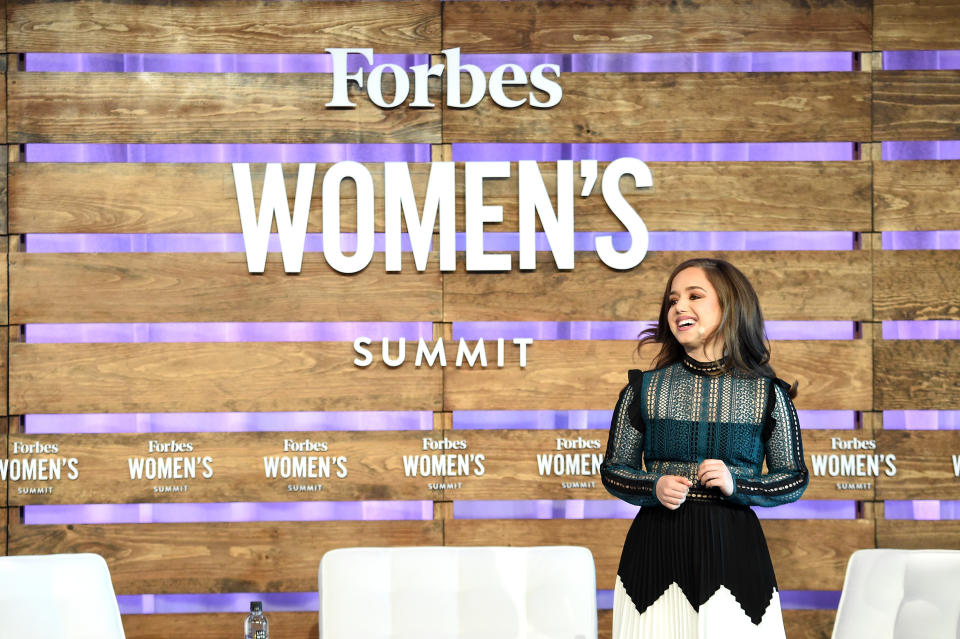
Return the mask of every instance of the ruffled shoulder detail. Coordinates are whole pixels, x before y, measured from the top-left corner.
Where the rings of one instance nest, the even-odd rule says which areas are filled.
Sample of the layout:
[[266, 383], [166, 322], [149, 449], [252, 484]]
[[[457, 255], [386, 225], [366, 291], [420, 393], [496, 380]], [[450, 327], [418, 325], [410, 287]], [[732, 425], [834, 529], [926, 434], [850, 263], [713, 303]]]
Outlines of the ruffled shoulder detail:
[[643, 422], [641, 410], [642, 381], [643, 371], [638, 369], [630, 369], [628, 372], [629, 383], [633, 390], [633, 396], [631, 402], [627, 408], [627, 412], [630, 419], [630, 423], [639, 430], [643, 431]]
[[768, 395], [763, 428], [761, 434], [763, 442], [766, 443], [772, 435], [776, 427], [777, 423], [774, 415], [774, 411], [776, 400], [775, 386], [780, 385], [785, 391], [789, 391], [789, 385], [782, 379], [774, 377], [769, 384]]
[[774, 382], [783, 388], [787, 393], [792, 388], [791, 384], [780, 378], [774, 378]]

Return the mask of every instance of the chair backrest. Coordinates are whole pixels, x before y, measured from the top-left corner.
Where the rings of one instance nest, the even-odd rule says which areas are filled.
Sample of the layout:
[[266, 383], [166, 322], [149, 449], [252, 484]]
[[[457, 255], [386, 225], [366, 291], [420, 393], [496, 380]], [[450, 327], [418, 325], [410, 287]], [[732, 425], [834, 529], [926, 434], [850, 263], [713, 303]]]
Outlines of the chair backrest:
[[62, 554], [54, 555], [0, 557], [0, 636], [21, 639], [125, 639], [116, 598], [107, 565], [101, 556], [94, 554]]
[[913, 550], [869, 549], [856, 552], [850, 557], [833, 632], [833, 639], [957, 639], [960, 635], [960, 550]]
[[318, 578], [320, 595], [319, 626], [321, 639], [491, 639], [597, 639], [596, 586], [594, 560], [588, 548], [557, 546], [553, 547], [430, 547], [337, 549], [326, 553], [321, 561]]

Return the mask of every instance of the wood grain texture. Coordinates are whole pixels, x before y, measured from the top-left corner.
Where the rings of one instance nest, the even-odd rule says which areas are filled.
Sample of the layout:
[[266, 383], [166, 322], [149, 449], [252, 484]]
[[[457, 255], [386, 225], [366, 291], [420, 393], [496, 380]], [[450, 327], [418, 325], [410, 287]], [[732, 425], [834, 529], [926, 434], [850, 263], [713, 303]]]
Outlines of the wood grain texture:
[[[869, 162], [652, 162], [653, 189], [634, 189], [625, 177], [620, 190], [651, 231], [788, 231], [871, 231], [871, 174]], [[16, 233], [238, 233], [240, 229], [232, 170], [230, 164], [59, 163], [15, 163], [10, 166], [10, 228]], [[518, 168], [514, 162], [509, 179], [485, 181], [484, 203], [503, 207], [503, 224], [486, 224], [486, 231], [516, 231], [518, 227]], [[577, 231], [619, 231], [623, 228], [601, 197], [598, 179], [589, 198], [575, 197], [574, 222]], [[374, 182], [375, 230], [384, 230], [383, 164], [367, 164]], [[311, 233], [322, 231], [322, 197], [319, 183], [331, 164], [318, 164], [308, 229]], [[341, 230], [351, 233], [356, 228], [354, 189], [344, 188], [341, 198]], [[412, 162], [409, 166], [417, 202], [423, 203], [431, 165]], [[457, 230], [464, 230], [464, 165], [457, 163]], [[538, 164], [551, 198], [555, 203], [556, 163]], [[284, 165], [289, 200], [293, 202], [296, 184], [296, 165]], [[251, 166], [255, 197], [259, 203], [264, 167], [259, 164]], [[584, 182], [577, 162], [574, 167], [574, 193], [580, 194]], [[609, 163], [599, 163], [600, 176]]]
[[902, 520], [880, 519], [877, 523], [877, 548], [927, 549], [941, 549], [960, 550], [960, 520]]
[[[444, 372], [444, 410], [553, 410], [612, 409], [619, 393], [627, 381], [626, 371], [631, 368], [649, 369], [655, 351], [647, 348], [638, 358], [633, 341], [578, 340], [562, 341], [538, 340], [527, 348], [527, 368], [517, 368], [518, 348], [505, 350], [505, 368], [496, 368], [495, 363], [487, 368], [448, 367]], [[802, 409], [826, 409], [871, 410], [873, 386], [871, 342], [867, 339], [844, 341], [781, 341], [772, 343], [772, 364], [780, 378], [799, 381], [799, 394], [795, 404]]]
[[954, 49], [960, 48], [960, 41], [957, 36], [960, 31], [960, 4], [955, 0], [913, 0], [906, 2], [899, 0], [873, 0], [873, 50], [880, 51], [908, 49], [925, 50]]
[[789, 609], [782, 612], [786, 636], [789, 639], [830, 639], [832, 633], [837, 611], [829, 609]]
[[[376, 254], [370, 266], [358, 274], [344, 275], [333, 270], [319, 253], [306, 253], [300, 275], [284, 274], [279, 254], [271, 254], [264, 275], [250, 275], [243, 253], [127, 253], [13, 254], [10, 258], [10, 289], [13, 323], [249, 321], [440, 321], [442, 304], [444, 321], [490, 321], [653, 320], [658, 316], [663, 274], [693, 253], [662, 252], [650, 254], [640, 266], [629, 272], [611, 270], [593, 253], [578, 253], [573, 271], [558, 271], [550, 253], [539, 253], [537, 270], [500, 273], [467, 272], [461, 254], [456, 272], [441, 275], [435, 257], [426, 272], [417, 272], [410, 253], [404, 255], [402, 272], [386, 273], [383, 254]], [[872, 318], [870, 251], [718, 253], [738, 265], [756, 286], [767, 320], [863, 320]], [[843, 292], [845, 303], [838, 306], [837, 291]]]
[[18, 253], [11, 256], [11, 296], [16, 324], [55, 322], [197, 322], [210, 321], [243, 322], [262, 321], [291, 322], [438, 321], [441, 315], [441, 274], [438, 267], [418, 274], [410, 253], [403, 255], [403, 271], [387, 273], [383, 253], [376, 253], [371, 264], [358, 274], [345, 275], [336, 271], [326, 263], [321, 253], [305, 253], [300, 274], [285, 274], [279, 253], [269, 254], [264, 274], [250, 275], [244, 253], [88, 253], [42, 254]]
[[492, 3], [480, 1], [450, 3], [444, 9], [443, 32], [444, 47], [459, 46], [470, 53], [543, 53], [747, 51], [866, 51], [871, 49], [871, 11], [868, 3], [852, 1], [820, 3], [814, 8], [785, 0], [756, 3], [746, 3], [727, 0], [701, 4], [691, 3], [642, 2], [623, 0], [600, 3], [571, 3], [552, 0], [534, 0]]
[[877, 478], [877, 499], [911, 500], [922, 499], [960, 500], [960, 478], [955, 471], [954, 458], [960, 458], [960, 431], [954, 430], [932, 431], [912, 431], [882, 430], [877, 433], [878, 451], [896, 453], [896, 476], [888, 476], [883, 473]]
[[343, 547], [412, 546], [437, 546], [443, 543], [441, 521], [354, 521], [300, 522], [211, 523], [193, 524], [20, 525], [11, 527], [10, 555], [92, 552], [102, 555], [107, 560], [116, 594], [161, 593], [280, 592], [316, 592], [319, 561], [327, 551]]
[[918, 140], [952, 140], [960, 137], [960, 70], [912, 70], [908, 71], [877, 71], [871, 74], [873, 78], [873, 141]]
[[960, 386], [956, 383], [960, 376], [960, 344], [955, 340], [881, 340], [875, 344], [875, 406], [877, 410], [954, 410], [960, 403]]
[[[17, 454], [21, 463], [72, 459], [77, 472], [72, 478], [65, 466], [59, 479], [27, 480], [10, 475], [11, 504], [222, 502], [342, 501], [407, 499], [418, 500], [443, 499], [442, 477], [422, 477], [405, 474], [404, 458], [423, 455], [426, 433], [418, 431], [389, 431], [335, 432], [179, 433], [175, 435], [139, 434], [98, 434], [10, 435], [11, 444], [57, 444], [57, 454]], [[181, 450], [167, 453], [160, 447], [178, 445]]]
[[[364, 369], [353, 364], [356, 354], [350, 342], [248, 343], [34, 344], [11, 344], [10, 389], [13, 414], [52, 413], [242, 411], [439, 410], [441, 374], [438, 368], [415, 368], [411, 363], [392, 370], [380, 361]], [[407, 342], [406, 362], [415, 359], [416, 344]]]
[[[9, 412], [9, 354], [7, 348], [0, 348], [0, 416], [6, 416]], [[8, 428], [2, 428], [5, 432]]]
[[[181, 636], [193, 639], [234, 639], [239, 633], [237, 628], [242, 626], [243, 614], [233, 613], [201, 613], [159, 614], [127, 614], [122, 616], [122, 622], [126, 639], [167, 639], [171, 636]], [[317, 612], [277, 612], [266, 609], [272, 634], [283, 639], [316, 639], [319, 635]]]
[[600, 609], [598, 612], [598, 639], [612, 639], [612, 610], [608, 609]]
[[874, 302], [875, 320], [949, 320], [960, 319], [960, 292], [956, 284], [960, 277], [960, 261], [954, 251], [885, 250], [874, 252]]
[[8, 234], [8, 221], [9, 217], [8, 210], [8, 160], [5, 153], [0, 153], [0, 231], [4, 234]]
[[960, 228], [960, 161], [940, 160], [922, 161], [886, 161], [873, 163], [874, 175], [874, 231], [905, 231], [950, 230]]
[[[328, 109], [323, 106], [332, 96], [331, 74], [149, 73], [25, 73], [9, 73], [7, 82], [9, 139], [15, 143], [187, 143], [435, 143], [440, 141], [440, 109], [381, 108], [353, 91], [351, 99], [359, 106], [351, 109]], [[385, 78], [385, 95], [392, 98], [392, 89], [386, 89], [390, 75]], [[439, 84], [432, 94], [439, 101]]]
[[379, 53], [428, 53], [440, 50], [440, 4], [438, 0], [406, 0], [394, 2], [308, 1], [267, 3], [251, 0], [190, 0], [171, 3], [143, 0], [120, 2], [105, 0], [81, 0], [61, 2], [37, 2], [29, 0], [9, 0], [7, 27], [10, 50], [19, 52], [112, 53], [322, 53], [326, 47], [372, 47]]
[[[648, 142], [655, 143], [830, 141], [867, 140], [870, 132], [870, 73], [565, 73], [560, 80], [564, 94], [559, 104], [547, 111], [523, 107], [505, 111], [488, 97], [471, 109], [443, 109], [443, 142], [535, 142], [602, 143]], [[508, 90], [507, 95], [517, 100], [527, 95]]]
[[[466, 272], [465, 260], [458, 260], [457, 271], [443, 275], [444, 321], [611, 320], [628, 321], [657, 320], [666, 278], [675, 266], [689, 258], [705, 256], [702, 252], [665, 251], [649, 253], [640, 265], [629, 271], [616, 271], [603, 264], [595, 253], [577, 253], [574, 270], [559, 271], [551, 253], [538, 253], [536, 271]], [[851, 251], [765, 251], [709, 252], [713, 256], [729, 260], [742, 270], [757, 290], [766, 320], [863, 320], [871, 318], [871, 251]], [[511, 265], [517, 269], [518, 259], [514, 254]]]
[[780, 587], [784, 589], [813, 590], [838, 590], [842, 588], [846, 568], [850, 555], [858, 549], [874, 547], [874, 522], [870, 520], [786, 520], [764, 519], [762, 525]]
[[[9, 271], [8, 254], [10, 241], [9, 237], [0, 236], [0, 325], [9, 325]], [[0, 373], [1, 375], [5, 369], [5, 360]], [[0, 388], [0, 392], [6, 389]], [[6, 406], [0, 403], [0, 407]]]
[[[764, 520], [762, 524], [780, 587], [786, 589], [825, 590], [840, 589], [849, 555], [857, 549], [873, 545], [873, 522], [865, 520]], [[445, 546], [518, 545], [575, 545], [588, 547], [594, 555], [597, 571], [597, 588], [612, 589], [623, 545], [631, 520], [455, 520], [445, 521]]]
[[[8, 92], [4, 91], [0, 93], [0, 115], [4, 116], [0, 125], [0, 143], [8, 143], [9, 116], [8, 107]], [[6, 83], [8, 75], [7, 70], [7, 56], [3, 54], [0, 58], [0, 75]]]

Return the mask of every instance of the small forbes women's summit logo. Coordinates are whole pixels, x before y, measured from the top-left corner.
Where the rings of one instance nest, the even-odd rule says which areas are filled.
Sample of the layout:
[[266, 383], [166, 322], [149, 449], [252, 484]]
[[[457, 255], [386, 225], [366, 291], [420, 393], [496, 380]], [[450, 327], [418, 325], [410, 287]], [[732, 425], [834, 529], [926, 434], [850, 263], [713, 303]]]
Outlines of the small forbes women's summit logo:
[[[162, 441], [153, 439], [148, 441], [146, 455], [129, 457], [127, 460], [130, 480], [134, 481], [159, 482], [152, 485], [152, 489], [154, 494], [185, 493], [191, 488], [187, 481], [200, 479], [209, 480], [214, 477], [213, 457], [208, 455], [190, 454], [195, 452], [194, 442], [176, 440]], [[158, 483], [160, 482], [178, 482], [176, 483]]]
[[54, 493], [54, 487], [48, 483], [63, 480], [77, 480], [79, 476], [79, 460], [75, 457], [62, 457], [59, 443], [34, 441], [30, 442], [13, 441], [10, 449], [11, 457], [0, 460], [0, 481], [8, 481], [16, 483], [16, 495], [48, 495]]
[[[286, 486], [286, 492], [304, 493], [321, 492], [324, 484], [316, 480], [345, 479], [348, 475], [348, 458], [344, 455], [330, 454], [330, 445], [328, 441], [313, 440], [309, 438], [303, 439], [284, 438], [281, 447], [281, 454], [269, 455], [263, 457], [265, 479], [281, 479], [290, 481]], [[306, 480], [314, 480], [307, 484]]]
[[896, 455], [878, 453], [876, 440], [867, 440], [854, 437], [848, 439], [831, 437], [831, 448], [835, 453], [811, 455], [811, 465], [814, 477], [840, 477], [849, 479], [849, 481], [838, 481], [835, 486], [839, 490], [869, 490], [873, 488], [873, 482], [864, 479], [879, 477], [882, 471], [886, 477], [896, 476]]
[[486, 471], [485, 465], [486, 457], [485, 453], [467, 452], [468, 446], [466, 439], [452, 440], [446, 437], [439, 439], [424, 437], [422, 441], [423, 454], [402, 456], [404, 476], [410, 478], [422, 477], [443, 480], [428, 482], [428, 490], [453, 490], [462, 488], [463, 482], [457, 478], [473, 476], [482, 477]]
[[597, 452], [601, 447], [601, 439], [586, 439], [579, 436], [575, 438], [556, 438], [556, 451], [536, 454], [539, 476], [544, 477], [561, 477], [561, 488], [596, 488], [596, 480], [584, 480], [585, 477], [596, 477], [599, 473], [600, 466], [603, 460], [603, 453]]

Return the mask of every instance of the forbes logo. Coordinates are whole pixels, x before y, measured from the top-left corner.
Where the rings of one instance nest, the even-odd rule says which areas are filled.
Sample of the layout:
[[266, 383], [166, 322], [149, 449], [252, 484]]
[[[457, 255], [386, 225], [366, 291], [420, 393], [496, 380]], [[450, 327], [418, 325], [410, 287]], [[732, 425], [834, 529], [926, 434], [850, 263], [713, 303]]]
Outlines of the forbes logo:
[[283, 450], [285, 452], [328, 452], [328, 444], [326, 441], [316, 442], [309, 439], [306, 439], [302, 441], [297, 441], [290, 439], [284, 439]]

